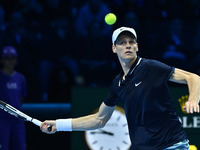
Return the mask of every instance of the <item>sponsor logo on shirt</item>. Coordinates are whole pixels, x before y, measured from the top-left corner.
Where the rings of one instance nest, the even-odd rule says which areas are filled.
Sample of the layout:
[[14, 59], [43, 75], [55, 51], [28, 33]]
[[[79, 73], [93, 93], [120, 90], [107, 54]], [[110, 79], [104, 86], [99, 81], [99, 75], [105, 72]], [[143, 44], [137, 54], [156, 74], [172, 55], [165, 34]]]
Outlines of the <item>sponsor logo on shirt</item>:
[[139, 86], [142, 82], [141, 80], [139, 83], [135, 83], [135, 87]]
[[8, 89], [17, 89], [17, 83], [15, 82], [8, 82], [6, 86], [7, 86]]

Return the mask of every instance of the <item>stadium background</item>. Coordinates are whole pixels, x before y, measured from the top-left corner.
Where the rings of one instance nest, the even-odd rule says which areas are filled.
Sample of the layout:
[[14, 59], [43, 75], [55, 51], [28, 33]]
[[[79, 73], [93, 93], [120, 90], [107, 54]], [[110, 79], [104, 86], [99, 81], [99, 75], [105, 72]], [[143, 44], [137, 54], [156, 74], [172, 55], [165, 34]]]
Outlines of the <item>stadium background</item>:
[[[53, 119], [63, 117], [72, 117], [83, 114], [74, 113], [80, 109], [82, 103], [86, 105], [93, 101], [96, 105], [86, 110], [83, 109], [84, 114], [89, 113], [96, 108], [105, 95], [112, 80], [119, 71], [120, 67], [116, 56], [112, 54], [111, 47], [111, 36], [114, 29], [121, 26], [129, 26], [135, 28], [138, 35], [139, 51], [140, 56], [146, 58], [152, 58], [182, 69], [196, 73], [200, 75], [200, 7], [200, 1], [197, 0], [106, 0], [22, 0], [0, 0], [0, 48], [9, 45], [15, 46], [19, 54], [19, 60], [17, 70], [25, 75], [27, 80], [28, 94], [23, 106], [25, 112], [29, 113], [41, 119]], [[73, 146], [76, 141], [78, 135], [73, 136], [69, 133], [60, 133], [56, 135], [50, 136], [45, 135], [32, 125], [27, 124], [27, 148], [30, 150], [47, 148], [50, 149], [70, 149], [77, 150]], [[185, 130], [192, 139], [191, 142], [199, 147], [199, 132], [200, 120], [196, 114], [192, 116], [183, 113], [180, 106], [179, 99], [183, 102], [186, 98], [187, 91], [185, 86], [172, 84], [170, 85], [179, 116], [188, 117]], [[117, 21], [112, 27], [104, 23], [104, 16], [111, 11], [117, 15]], [[83, 90], [85, 95], [81, 97], [77, 97]], [[96, 96], [91, 93], [91, 88], [95, 90]], [[195, 118], [197, 126], [193, 127]], [[60, 108], [63, 103], [65, 107]]]

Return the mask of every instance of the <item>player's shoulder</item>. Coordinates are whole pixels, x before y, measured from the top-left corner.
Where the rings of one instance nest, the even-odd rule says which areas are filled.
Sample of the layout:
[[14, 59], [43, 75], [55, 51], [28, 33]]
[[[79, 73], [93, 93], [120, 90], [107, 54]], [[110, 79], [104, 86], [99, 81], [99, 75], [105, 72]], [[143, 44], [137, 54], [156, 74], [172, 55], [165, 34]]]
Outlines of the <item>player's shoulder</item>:
[[147, 66], [150, 67], [164, 66], [166, 65], [166, 64], [158, 60], [152, 59], [143, 58], [142, 60], [142, 64]]
[[142, 58], [142, 62], [146, 64], [150, 64], [163, 63], [159, 61], [158, 60], [152, 59]]

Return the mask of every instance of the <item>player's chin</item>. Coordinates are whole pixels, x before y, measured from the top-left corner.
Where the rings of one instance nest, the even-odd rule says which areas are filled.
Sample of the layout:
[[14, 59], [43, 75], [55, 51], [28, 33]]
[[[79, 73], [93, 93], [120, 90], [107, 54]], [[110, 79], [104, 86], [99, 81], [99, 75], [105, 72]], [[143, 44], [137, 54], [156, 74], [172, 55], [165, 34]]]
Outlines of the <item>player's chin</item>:
[[123, 56], [124, 61], [125, 60], [129, 60], [127, 61], [134, 59], [136, 57], [132, 54], [128, 55]]

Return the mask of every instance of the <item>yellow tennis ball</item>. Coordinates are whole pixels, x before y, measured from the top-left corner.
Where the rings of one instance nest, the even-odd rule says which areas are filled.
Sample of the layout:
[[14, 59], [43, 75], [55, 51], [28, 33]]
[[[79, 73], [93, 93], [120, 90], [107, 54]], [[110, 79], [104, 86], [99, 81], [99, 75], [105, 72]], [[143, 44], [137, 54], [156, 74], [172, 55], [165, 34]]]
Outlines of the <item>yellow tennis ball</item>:
[[189, 150], [197, 150], [197, 147], [194, 145], [190, 145], [189, 148]]
[[105, 17], [105, 21], [108, 25], [112, 25], [116, 22], [117, 18], [115, 14], [111, 13], [107, 14]]

